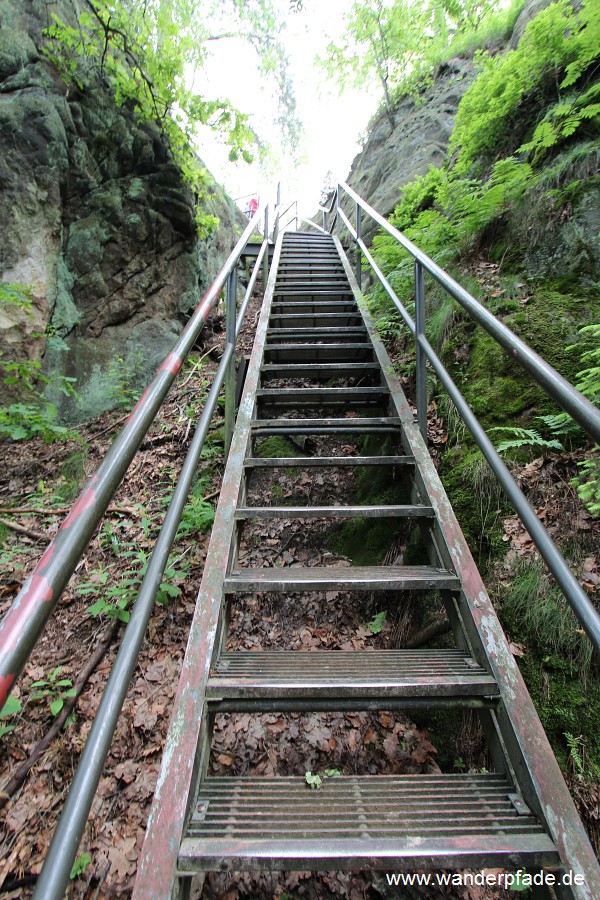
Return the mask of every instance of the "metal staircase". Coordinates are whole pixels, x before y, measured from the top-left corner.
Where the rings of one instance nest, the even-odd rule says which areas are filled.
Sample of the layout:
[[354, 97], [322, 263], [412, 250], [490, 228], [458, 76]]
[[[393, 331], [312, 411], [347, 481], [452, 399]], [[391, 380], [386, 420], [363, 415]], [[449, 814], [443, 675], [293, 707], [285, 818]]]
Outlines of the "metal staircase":
[[[185, 896], [192, 873], [234, 869], [338, 869], [427, 870], [497, 867], [534, 870], [598, 872], [596, 862], [538, 718], [408, 404], [360, 298], [353, 275], [337, 239], [326, 234], [286, 233], [278, 240], [223, 485], [163, 763], [138, 872], [134, 897]], [[476, 709], [487, 739], [494, 770], [488, 773], [401, 775], [344, 773], [311, 792], [302, 773], [292, 777], [208, 776], [214, 714], [226, 712], [402, 710], [416, 708]], [[294, 605], [296, 593], [333, 590], [353, 592], [393, 591], [400, 606], [410, 592], [437, 597], [452, 625], [454, 647], [371, 651], [227, 651], [228, 617], [239, 596], [249, 592], [276, 594], [278, 603]], [[391, 532], [418, 530], [428, 563], [355, 566], [301, 565], [252, 568], [244, 551], [246, 529], [261, 538], [274, 520], [311, 525], [358, 519], [367, 524], [386, 517]], [[281, 471], [345, 472], [384, 467], [397, 489], [395, 503], [367, 506], [341, 495], [334, 505], [257, 506], [252, 501], [251, 479], [257, 474], [274, 480]], [[275, 435], [297, 444], [311, 440], [314, 455], [264, 458], [260, 446]], [[560, 888], [555, 896], [595, 897], [596, 885]], [[357, 448], [355, 456], [339, 450], [350, 443]]]

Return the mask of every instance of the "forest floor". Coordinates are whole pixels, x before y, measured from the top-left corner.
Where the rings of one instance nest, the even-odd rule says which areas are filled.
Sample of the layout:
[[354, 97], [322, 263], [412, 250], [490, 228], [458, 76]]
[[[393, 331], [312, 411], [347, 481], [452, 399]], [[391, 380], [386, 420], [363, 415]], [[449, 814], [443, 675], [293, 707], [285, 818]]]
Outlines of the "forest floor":
[[[194, 432], [192, 418], [201, 406], [224, 343], [222, 321], [218, 318], [203, 331], [201, 345], [186, 365], [143, 444], [14, 690], [21, 709], [4, 720], [0, 752], [1, 829], [0, 842], [0, 892], [9, 898], [30, 896], [115, 658], [128, 609], [133, 600], [176, 477]], [[212, 515], [222, 476], [222, 422], [216, 419], [199, 466], [198, 478], [167, 569], [163, 602], [156, 604], [85, 832], [68, 897], [96, 899], [130, 895], [161, 759], [161, 755], [204, 563]], [[273, 774], [333, 768], [355, 771], [439, 771], [437, 749], [428, 730], [403, 715], [383, 713], [220, 716], [215, 727], [211, 771]], [[75, 429], [78, 436], [54, 445], [36, 441], [0, 447], [0, 614], [5, 614], [27, 575], [59, 527], [84, 480], [94, 472], [125, 416], [121, 409]], [[417, 626], [383, 598], [349, 602], [342, 591], [307, 597], [290, 611], [249, 594], [236, 607], [229, 634], [229, 648], [285, 647], [361, 649], [398, 646]], [[243, 897], [373, 898], [391, 895], [382, 874], [353, 872], [317, 875], [310, 873], [208, 875], [201, 896], [230, 900]], [[483, 765], [480, 737], [469, 719], [456, 723], [462, 766]], [[393, 897], [483, 898], [488, 895], [476, 888], [454, 889], [438, 894], [415, 888]], [[286, 563], [302, 561], [303, 545], [291, 535], [272, 535]], [[305, 474], [288, 485], [282, 480], [280, 491], [327, 491], [327, 485], [315, 483], [319, 475]], [[507, 538], [515, 554], [530, 552], [526, 534], [511, 519], [506, 521]], [[430, 441], [435, 458], [448, 438], [434, 406], [430, 416]], [[600, 556], [590, 554], [584, 572], [591, 592], [600, 592]], [[249, 309], [241, 347], [249, 356], [258, 306]], [[64, 728], [48, 741], [55, 717], [74, 704]], [[561, 519], [559, 499], [544, 513], [550, 524]], [[383, 608], [388, 613], [379, 629], [370, 627]], [[351, 561], [330, 555], [326, 564], [344, 566]], [[531, 463], [533, 475], [549, 465], [547, 459]], [[584, 529], [598, 528], [582, 511]], [[89, 610], [102, 600], [100, 613]]]

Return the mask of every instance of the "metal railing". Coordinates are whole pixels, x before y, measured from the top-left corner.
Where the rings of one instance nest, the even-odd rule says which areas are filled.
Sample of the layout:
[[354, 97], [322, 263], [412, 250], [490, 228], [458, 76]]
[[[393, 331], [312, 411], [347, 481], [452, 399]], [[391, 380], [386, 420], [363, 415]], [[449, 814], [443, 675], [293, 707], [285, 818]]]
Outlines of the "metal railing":
[[[600, 443], [600, 411], [542, 358], [397, 229], [375, 210], [344, 182], [340, 182], [329, 208], [320, 208], [323, 213], [323, 227], [331, 233], [335, 226], [338, 236], [342, 222], [354, 241], [357, 253], [355, 270], [357, 282], [360, 290], [362, 275], [362, 255], [366, 259], [415, 339], [416, 355], [416, 392], [417, 420], [423, 436], [427, 439], [427, 361], [448, 393], [476, 443], [535, 544], [597, 652], [600, 653], [600, 616], [511, 474], [426, 336], [425, 287], [425, 273], [429, 273], [462, 307], [474, 321], [481, 325], [504, 350], [524, 368], [546, 393], [577, 421], [591, 438]], [[366, 214], [397, 241], [414, 258], [415, 320], [411, 317], [377, 264], [361, 237], [361, 212]], [[342, 193], [350, 198], [355, 204], [355, 227], [350, 221], [341, 206]], [[333, 217], [328, 227], [328, 215]]]
[[[298, 211], [298, 200], [292, 201], [285, 209], [281, 210], [280, 190], [278, 185], [277, 204], [275, 215], [275, 222], [273, 232], [273, 242], [276, 242], [280, 232], [286, 230], [290, 223], [294, 221], [294, 227], [297, 231], [299, 218]], [[295, 213], [286, 221], [282, 223], [282, 220], [293, 207]]]
[[60, 900], [63, 896], [121, 710], [197, 467], [221, 389], [225, 385], [225, 453], [231, 441], [235, 412], [235, 345], [262, 264], [265, 284], [268, 271], [268, 237], [264, 238], [237, 316], [237, 267], [251, 234], [264, 222], [264, 234], [268, 236], [268, 206], [263, 206], [257, 211], [153, 380], [141, 397], [123, 429], [114, 441], [97, 471], [89, 480], [55, 538], [26, 582], [0, 626], [0, 685], [5, 691], [0, 697], [0, 709], [15, 680], [21, 672], [35, 644], [160, 407], [169, 389], [226, 284], [226, 345], [216, 374], [200, 417], [121, 644], [36, 887], [35, 896]]

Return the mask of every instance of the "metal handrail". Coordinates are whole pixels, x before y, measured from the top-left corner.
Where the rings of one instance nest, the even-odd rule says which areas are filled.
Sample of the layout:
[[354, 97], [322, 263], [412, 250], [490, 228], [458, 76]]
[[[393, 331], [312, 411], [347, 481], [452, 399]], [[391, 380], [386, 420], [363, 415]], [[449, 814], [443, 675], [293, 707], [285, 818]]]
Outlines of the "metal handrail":
[[112, 444], [95, 474], [89, 479], [74, 505], [0, 624], [0, 710], [4, 704], [14, 683], [21, 673], [26, 662], [108, 506], [190, 350], [193, 346], [232, 271], [235, 267], [250, 236], [260, 225], [263, 214], [266, 220], [268, 207], [261, 206], [246, 228], [227, 260], [191, 317], [171, 351], [159, 367], [153, 380], [141, 396], [123, 428]]
[[90, 811], [126, 694], [130, 683], [159, 588], [193, 480], [221, 389], [235, 360], [235, 346], [268, 244], [265, 238], [258, 254], [250, 280], [236, 320], [235, 266], [229, 275], [227, 305], [228, 341], [199, 421], [131, 614], [124, 636], [94, 720], [33, 895], [44, 900], [61, 899], [69, 882], [69, 877]]
[[297, 231], [298, 219], [298, 201], [294, 199], [286, 208], [286, 209], [280, 212], [280, 219], [295, 206], [295, 214], [282, 228], [280, 224], [280, 230], [284, 230], [291, 221], [295, 221]]
[[[356, 274], [359, 287], [361, 282], [361, 252], [364, 256], [415, 338], [416, 350], [416, 395], [418, 424], [426, 440], [427, 434], [427, 398], [426, 359], [445, 388], [474, 439], [531, 537], [597, 652], [600, 653], [600, 616], [498, 453], [473, 412], [425, 335], [425, 272], [429, 272], [444, 289], [515, 359], [528, 371], [545, 392], [556, 400], [595, 440], [600, 442], [600, 411], [544, 360], [494, 316], [449, 275], [348, 186], [341, 181], [336, 194], [336, 222], [343, 222], [356, 244], [357, 256]], [[411, 317], [380, 269], [361, 237], [361, 209], [401, 244], [415, 260], [415, 322]], [[354, 200], [356, 212], [356, 229], [351, 223], [341, 207], [340, 198], [341, 190]]]

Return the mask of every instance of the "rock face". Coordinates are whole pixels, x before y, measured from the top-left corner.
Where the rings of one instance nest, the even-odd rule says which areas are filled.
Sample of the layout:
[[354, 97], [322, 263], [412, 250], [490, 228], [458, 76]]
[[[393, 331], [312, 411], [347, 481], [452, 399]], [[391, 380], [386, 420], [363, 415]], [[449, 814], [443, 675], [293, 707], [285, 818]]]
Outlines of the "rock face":
[[[197, 304], [233, 245], [235, 226], [244, 220], [216, 185], [211, 188], [210, 211], [221, 219], [220, 231], [206, 242], [195, 237], [193, 199], [173, 162], [157, 126], [137, 123], [129, 109], [116, 107], [110, 87], [98, 80], [88, 88], [67, 87], [41, 52], [49, 5], [43, 0], [0, 0], [0, 278], [3, 283], [28, 285], [34, 306], [28, 316], [6, 304], [0, 308], [0, 339], [6, 358], [44, 357], [48, 370], [77, 378], [79, 401], [62, 410], [70, 420], [91, 417], [114, 403], [115, 365], [137, 375], [140, 384], [145, 383], [172, 345], [186, 314]], [[65, 19], [73, 16], [73, 4], [58, 1], [51, 8]], [[32, 337], [41, 332], [52, 339]]]
[[[425, 92], [421, 103], [406, 97], [396, 107], [396, 127], [392, 133], [385, 112], [376, 121], [364, 148], [354, 161], [347, 182], [385, 218], [392, 213], [399, 200], [402, 187], [419, 175], [424, 175], [432, 165], [439, 166], [444, 161], [458, 106], [462, 97], [474, 78], [474, 68], [471, 61], [455, 58], [441, 68], [432, 87]], [[377, 228], [369, 221], [364, 221], [362, 229], [363, 236], [368, 244]], [[344, 203], [344, 209], [353, 221], [352, 209]]]

